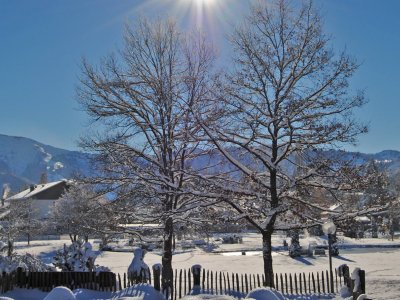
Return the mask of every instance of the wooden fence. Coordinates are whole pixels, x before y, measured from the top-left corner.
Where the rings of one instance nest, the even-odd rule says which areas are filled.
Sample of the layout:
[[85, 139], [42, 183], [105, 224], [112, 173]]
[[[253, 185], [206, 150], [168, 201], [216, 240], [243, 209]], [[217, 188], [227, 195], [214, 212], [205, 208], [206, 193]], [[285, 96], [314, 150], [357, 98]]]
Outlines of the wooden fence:
[[[71, 289], [83, 288], [101, 291], [115, 291], [130, 287], [137, 283], [128, 278], [127, 274], [117, 274], [110, 272], [101, 272], [97, 274], [93, 272], [32, 272], [26, 273], [21, 270], [8, 274], [3, 273], [0, 279], [1, 292], [4, 293], [16, 287], [25, 288], [37, 288], [44, 291], [48, 291], [57, 286], [65, 286]], [[196, 268], [175, 270], [172, 294], [166, 295], [168, 299], [175, 300], [180, 299], [191, 292], [194, 289], [201, 293], [221, 295], [231, 295], [238, 298], [243, 298], [251, 289], [265, 286], [265, 279], [263, 274], [243, 274], [213, 271], [202, 269], [198, 266]], [[328, 271], [305, 273], [283, 273], [274, 275], [274, 285], [276, 289], [287, 295], [323, 294], [332, 292], [337, 293], [343, 285], [351, 285], [351, 282], [346, 282], [335, 270], [332, 276], [333, 286], [330, 285], [331, 280]], [[161, 273], [159, 269], [153, 269], [153, 272], [143, 277], [148, 279], [143, 281], [153, 285], [158, 290], [160, 290]], [[365, 272], [360, 270], [362, 288], [365, 293]]]
[[[224, 295], [231, 295], [240, 298], [244, 298], [252, 289], [265, 286], [265, 278], [263, 274], [244, 274], [212, 271], [203, 269], [197, 276], [194, 276], [193, 269], [181, 269], [174, 271], [174, 288], [171, 295], [166, 295], [171, 300], [180, 299], [191, 292], [193, 288], [197, 288], [199, 292], [207, 294]], [[333, 292], [338, 293], [340, 289], [345, 283], [343, 279], [335, 270], [332, 275], [333, 286], [330, 285], [331, 280], [328, 271], [301, 273], [277, 273], [274, 277], [274, 288], [289, 296], [290, 295], [324, 294]], [[135, 284], [128, 280], [126, 274], [121, 275], [118, 273], [119, 289], [127, 288]], [[153, 270], [152, 276], [154, 285], [156, 289], [160, 290], [160, 285], [159, 281], [162, 276]]]
[[2, 294], [16, 287], [30, 289], [37, 288], [43, 291], [49, 291], [58, 286], [64, 286], [70, 288], [71, 290], [81, 288], [90, 289], [100, 291], [117, 291], [117, 286], [116, 275], [111, 272], [100, 272], [97, 274], [93, 272], [25, 272], [20, 269], [9, 274], [3, 273], [0, 279], [1, 290]]

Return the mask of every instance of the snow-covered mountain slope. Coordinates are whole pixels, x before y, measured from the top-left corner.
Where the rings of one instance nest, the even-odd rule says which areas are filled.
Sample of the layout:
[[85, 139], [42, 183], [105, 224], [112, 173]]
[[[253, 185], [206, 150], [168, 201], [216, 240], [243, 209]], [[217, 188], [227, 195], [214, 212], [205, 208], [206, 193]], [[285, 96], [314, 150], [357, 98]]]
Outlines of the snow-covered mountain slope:
[[90, 155], [75, 151], [70, 151], [49, 146], [28, 138], [8, 136], [0, 134], [0, 189], [5, 182], [9, 184], [13, 193], [17, 192], [24, 187], [32, 183], [38, 183], [42, 174], [46, 173], [48, 181], [54, 181], [66, 178], [71, 178], [76, 174], [89, 175], [90, 171]]
[[[32, 183], [38, 183], [42, 174], [46, 173], [48, 181], [54, 181], [62, 179], [70, 179], [78, 174], [87, 176], [91, 174], [90, 161], [90, 155], [85, 153], [57, 148], [44, 144], [28, 138], [8, 136], [0, 134], [0, 194], [3, 183], [9, 183], [13, 194]], [[345, 160], [351, 161], [356, 164], [361, 164], [369, 161], [374, 160], [381, 169], [386, 170], [392, 175], [400, 175], [400, 151], [387, 150], [374, 154], [357, 153], [333, 150], [325, 151], [325, 155], [340, 157]], [[227, 171], [233, 168], [227, 164], [219, 164], [223, 159], [219, 153], [215, 153], [208, 156], [203, 156], [198, 158], [191, 162], [194, 169], [201, 169], [206, 165], [214, 166], [207, 172]], [[247, 165], [254, 163], [247, 156], [241, 156], [240, 160]], [[233, 155], [240, 156], [236, 149], [230, 149]], [[291, 168], [291, 165], [287, 165], [286, 168]]]

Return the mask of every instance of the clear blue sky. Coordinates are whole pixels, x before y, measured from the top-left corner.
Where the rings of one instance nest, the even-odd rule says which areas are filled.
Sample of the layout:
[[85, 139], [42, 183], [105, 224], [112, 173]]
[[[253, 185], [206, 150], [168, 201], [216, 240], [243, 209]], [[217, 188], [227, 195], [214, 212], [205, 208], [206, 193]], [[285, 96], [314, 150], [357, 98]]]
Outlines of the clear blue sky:
[[[87, 121], [85, 113], [79, 111], [75, 98], [75, 87], [78, 82], [80, 60], [83, 55], [93, 62], [121, 46], [122, 30], [125, 22], [132, 22], [141, 14], [152, 17], [169, 15], [176, 18], [179, 24], [186, 29], [195, 26], [204, 26], [223, 56], [230, 55], [224, 37], [246, 12], [250, 1], [244, 0], [206, 0], [211, 3], [208, 8], [200, 9], [195, 0], [67, 0], [0, 0], [0, 133], [4, 134], [29, 137], [48, 144], [69, 149], [76, 149], [76, 139], [84, 133]], [[385, 149], [400, 150], [400, 119], [398, 115], [400, 111], [400, 19], [398, 15], [400, 8], [400, 0], [318, 0], [314, 2], [324, 10], [326, 32], [334, 36], [334, 46], [338, 49], [345, 48], [363, 64], [352, 82], [352, 89], [365, 88], [370, 103], [356, 113], [359, 120], [370, 123], [370, 133], [360, 138], [359, 146], [348, 149], [366, 152], [378, 152]]]

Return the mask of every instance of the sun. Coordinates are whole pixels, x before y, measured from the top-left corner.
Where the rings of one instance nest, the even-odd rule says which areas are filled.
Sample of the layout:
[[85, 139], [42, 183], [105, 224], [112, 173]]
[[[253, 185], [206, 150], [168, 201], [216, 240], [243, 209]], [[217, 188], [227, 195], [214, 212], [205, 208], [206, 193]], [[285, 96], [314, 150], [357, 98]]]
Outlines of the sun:
[[181, 0], [178, 2], [182, 7], [185, 6], [187, 7], [189, 12], [188, 16], [191, 20], [197, 27], [202, 27], [208, 24], [217, 18], [220, 10], [220, 6], [223, 1], [221, 0]]
[[248, 7], [244, 4], [245, 0], [145, 0], [141, 6], [135, 8], [135, 12], [148, 11], [153, 12], [155, 6], [157, 12], [152, 15], [172, 17], [172, 18], [177, 20], [184, 30], [199, 30], [206, 33], [209, 38], [214, 39], [215, 44], [219, 43], [223, 37], [223, 33], [232, 28], [234, 23], [237, 19], [239, 12], [243, 11], [243, 7]]
[[215, 4], [216, 0], [189, 0], [197, 3], [197, 5], [205, 6], [209, 6]]

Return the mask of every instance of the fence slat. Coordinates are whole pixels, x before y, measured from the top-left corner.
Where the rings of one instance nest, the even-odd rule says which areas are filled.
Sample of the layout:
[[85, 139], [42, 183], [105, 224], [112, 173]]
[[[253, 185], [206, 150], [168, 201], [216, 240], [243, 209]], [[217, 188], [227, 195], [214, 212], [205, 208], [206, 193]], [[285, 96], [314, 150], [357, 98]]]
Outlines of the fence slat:
[[285, 286], [286, 294], [288, 294], [288, 280], [287, 273], [285, 273]]
[[299, 288], [300, 294], [303, 294], [302, 283], [303, 285], [302, 280], [302, 275], [303, 274], [299, 273]]
[[316, 288], [314, 274], [315, 273], [311, 273], [312, 277], [313, 292], [314, 293], [316, 293]]
[[[231, 290], [230, 280], [229, 277], [229, 273], [227, 273], [227, 278], [228, 290], [228, 294], [230, 294]], [[233, 286], [232, 289], [233, 290], [234, 290]]]
[[210, 277], [211, 285], [211, 293], [214, 294], [214, 290], [213, 286], [214, 284], [213, 275], [213, 271], [211, 271], [211, 279]]
[[336, 267], [335, 269], [335, 277], [336, 281], [335, 279], [336, 285], [336, 292], [339, 292], [338, 281], [338, 275]]
[[179, 298], [182, 298], [182, 270], [181, 268], [179, 275]]
[[184, 269], [184, 281], [183, 279], [184, 283], [184, 295], [187, 295], [187, 276], [186, 269]]
[[191, 271], [189, 267], [188, 274], [188, 290], [187, 294], [191, 294], [190, 293], [192, 289], [192, 285], [191, 287], [192, 282], [191, 277]]
[[221, 274], [223, 275], [224, 289], [224, 294], [227, 294], [227, 289], [226, 280], [225, 273]]
[[329, 294], [330, 293], [332, 288], [331, 285], [331, 277], [329, 275], [328, 270], [325, 271], [326, 277], [326, 290]]
[[206, 272], [205, 274], [205, 269], [203, 269], [202, 274], [203, 278], [202, 276], [202, 289], [204, 292], [205, 288], [205, 276]]
[[245, 274], [245, 283], [246, 289], [246, 293], [247, 295], [249, 291], [248, 278], [247, 274]]
[[219, 272], [215, 271], [215, 291], [217, 295], [218, 293], [218, 273]]
[[175, 282], [173, 299], [176, 300], [177, 298], [177, 286], [178, 278], [177, 280], [178, 274], [178, 272], [176, 268], [175, 271], [175, 276], [174, 280]]

